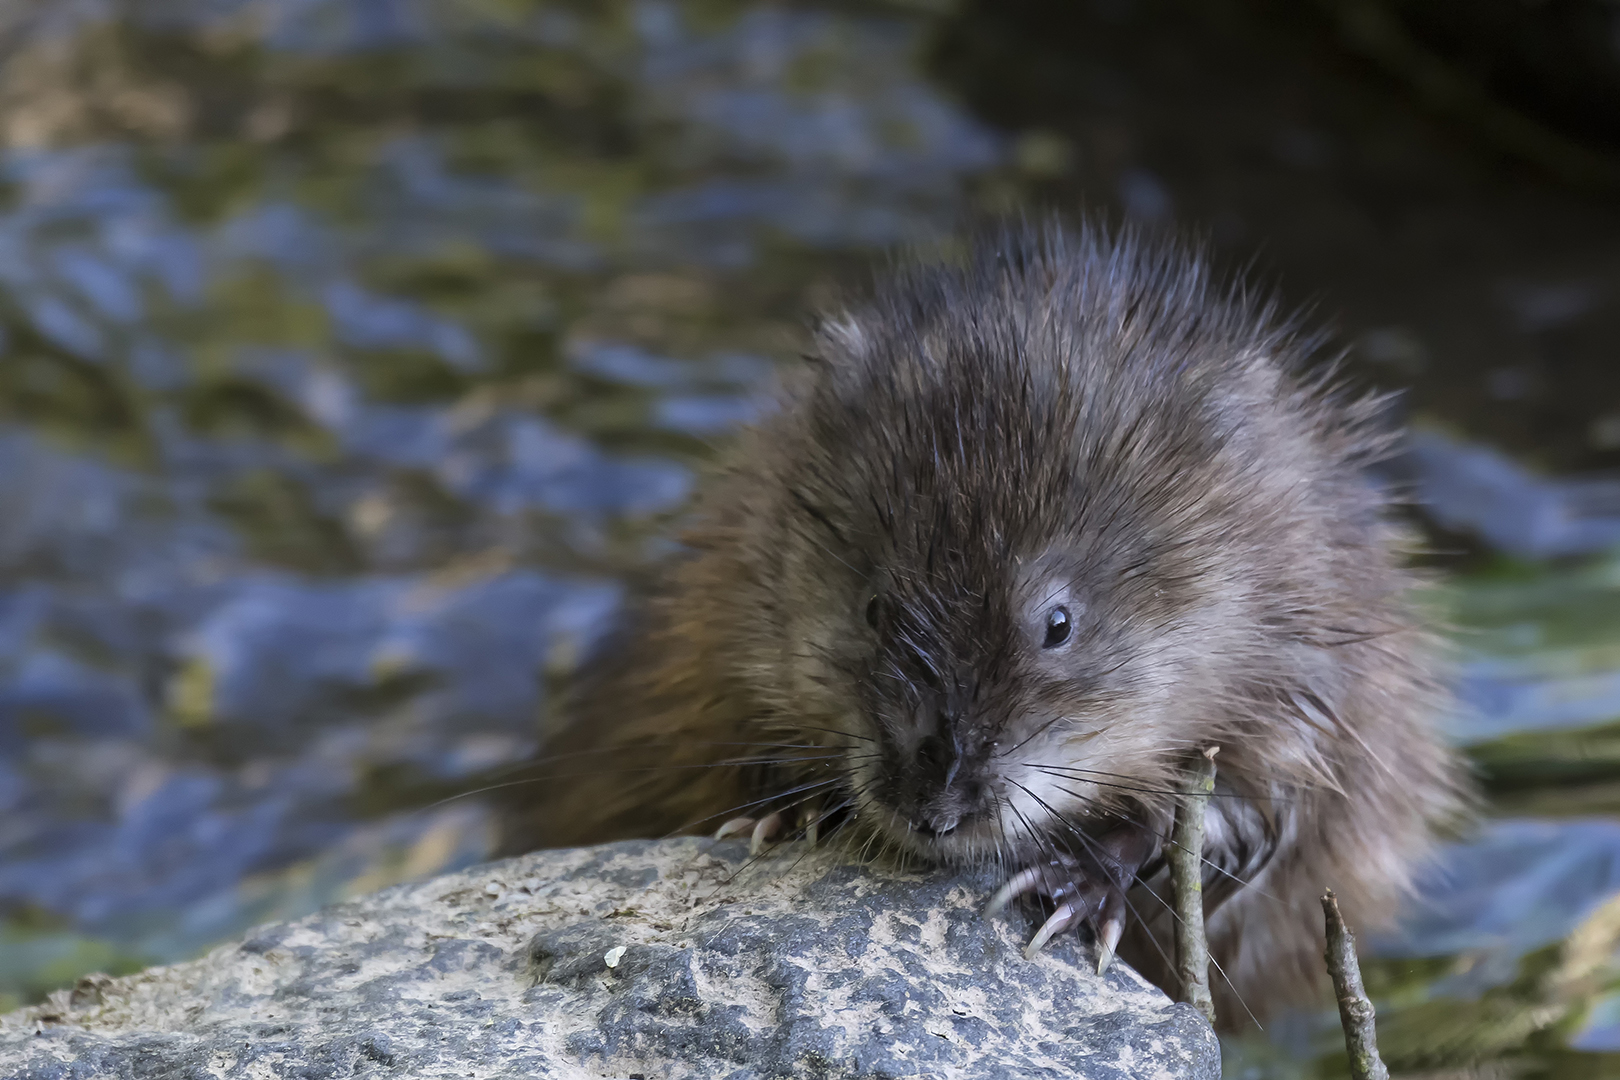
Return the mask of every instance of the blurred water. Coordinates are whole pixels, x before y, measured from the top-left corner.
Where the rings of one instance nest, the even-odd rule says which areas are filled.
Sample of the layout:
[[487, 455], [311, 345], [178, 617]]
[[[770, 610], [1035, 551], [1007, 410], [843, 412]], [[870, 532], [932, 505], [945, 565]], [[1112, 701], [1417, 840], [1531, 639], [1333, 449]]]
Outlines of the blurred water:
[[1423, 430], [1413, 433], [1408, 454], [1417, 483], [1417, 494], [1436, 523], [1454, 530], [1475, 533], [1497, 550], [1525, 559], [1544, 559], [1597, 552], [1620, 545], [1620, 479], [1610, 477], [1540, 478], [1502, 453], [1486, 447], [1461, 444], [1437, 431]]
[[476, 860], [487, 851], [486, 820], [473, 802], [416, 807], [533, 748], [548, 672], [567, 668], [616, 605], [621, 570], [644, 560], [664, 518], [682, 504], [708, 439], [757, 413], [776, 358], [791, 352], [804, 292], [829, 259], [945, 234], [959, 205], [961, 179], [996, 162], [999, 142], [916, 76], [912, 22], [818, 11], [665, 3], [488, 5], [330, 0], [8, 5], [0, 112], [12, 148], [0, 158], [0, 409], [0, 910], [9, 913], [0, 995], [37, 992], [83, 967], [179, 958], [268, 916], [294, 914], [343, 893]]
[[[37, 994], [87, 971], [185, 957], [262, 919], [298, 914], [336, 897], [483, 858], [489, 825], [476, 800], [444, 800], [467, 781], [531, 752], [551, 680], [566, 671], [618, 603], [624, 577], [661, 550], [713, 440], [760, 413], [775, 364], [795, 355], [802, 312], [887, 247], [947, 236], [979, 179], [1000, 176], [1006, 139], [965, 115], [915, 62], [927, 17], [904, 9], [640, 2], [486, 4], [396, 0], [39, 0], [0, 10], [0, 17], [0, 446], [0, 1004]], [[1434, 602], [1457, 633], [1463, 703], [1449, 729], [1479, 762], [1491, 789], [1491, 821], [1449, 849], [1400, 932], [1376, 942], [1398, 994], [1475, 999], [1522, 976], [1525, 958], [1567, 939], [1620, 885], [1620, 561], [1599, 554], [1620, 538], [1613, 481], [1538, 477], [1499, 453], [1424, 431], [1404, 465], [1434, 520], [1522, 561], [1444, 584]], [[1140, 219], [1169, 220], [1177, 206], [1153, 172], [1124, 176], [1121, 203]], [[1614, 1002], [1600, 997], [1579, 1045], [1620, 1048]]]

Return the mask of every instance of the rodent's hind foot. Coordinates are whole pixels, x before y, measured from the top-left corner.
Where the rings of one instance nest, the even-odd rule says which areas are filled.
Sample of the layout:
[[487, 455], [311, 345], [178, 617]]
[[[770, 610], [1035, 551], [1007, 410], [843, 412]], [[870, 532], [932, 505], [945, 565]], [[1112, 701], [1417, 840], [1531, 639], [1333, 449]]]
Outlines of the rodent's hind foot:
[[784, 823], [780, 813], [774, 812], [758, 819], [747, 816], [741, 816], [729, 820], [717, 828], [714, 839], [719, 840], [749, 832], [749, 851], [751, 856], [758, 855], [765, 845], [780, 832]]
[[[757, 855], [769, 842], [778, 839], [787, 825], [785, 812], [776, 811], [762, 817], [740, 816], [728, 820], [715, 831], [714, 839], [718, 840], [733, 836], [749, 835], [750, 855]], [[820, 827], [827, 819], [828, 815], [822, 812], [820, 801], [814, 801], [802, 808], [798, 815], [798, 824], [794, 836], [804, 839], [811, 848], [817, 844], [820, 834]]]

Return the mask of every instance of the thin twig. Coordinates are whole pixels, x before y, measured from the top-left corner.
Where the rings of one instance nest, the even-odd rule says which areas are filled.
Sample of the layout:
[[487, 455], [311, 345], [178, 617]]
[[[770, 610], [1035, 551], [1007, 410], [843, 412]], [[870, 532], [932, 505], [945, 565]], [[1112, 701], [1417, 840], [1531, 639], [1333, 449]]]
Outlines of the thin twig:
[[1214, 788], [1215, 766], [1213, 760], [1218, 748], [1210, 747], [1194, 759], [1189, 775], [1189, 784], [1178, 805], [1172, 835], [1173, 846], [1169, 856], [1177, 921], [1176, 934], [1177, 971], [1181, 989], [1181, 998], [1198, 1009], [1209, 1023], [1214, 1024], [1214, 1006], [1209, 984], [1209, 957], [1205, 928], [1201, 858], [1203, 850], [1205, 808]]
[[1364, 989], [1352, 932], [1345, 923], [1332, 890], [1328, 888], [1321, 900], [1326, 921], [1326, 942], [1325, 959], [1337, 998], [1352, 1080], [1388, 1080], [1389, 1074], [1378, 1052], [1375, 1031], [1375, 1010]]

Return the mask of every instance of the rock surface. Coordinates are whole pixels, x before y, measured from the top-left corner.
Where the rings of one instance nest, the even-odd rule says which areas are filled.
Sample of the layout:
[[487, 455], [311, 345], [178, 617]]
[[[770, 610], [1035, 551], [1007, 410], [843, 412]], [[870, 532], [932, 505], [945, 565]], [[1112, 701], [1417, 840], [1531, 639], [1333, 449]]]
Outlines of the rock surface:
[[1174, 1005], [1122, 963], [1096, 977], [1089, 947], [1069, 937], [1030, 962], [1019, 951], [1030, 924], [1022, 917], [985, 920], [978, 910], [992, 883], [969, 878], [899, 874], [850, 865], [835, 852], [786, 847], [751, 865], [741, 844], [684, 839], [541, 853], [391, 889], [286, 924], [267, 926], [198, 960], [118, 979], [91, 976], [39, 1006], [0, 1016], [0, 1076], [21, 1078], [460, 1077], [834, 1078], [1217, 1078], [1219, 1044], [1188, 1005]]

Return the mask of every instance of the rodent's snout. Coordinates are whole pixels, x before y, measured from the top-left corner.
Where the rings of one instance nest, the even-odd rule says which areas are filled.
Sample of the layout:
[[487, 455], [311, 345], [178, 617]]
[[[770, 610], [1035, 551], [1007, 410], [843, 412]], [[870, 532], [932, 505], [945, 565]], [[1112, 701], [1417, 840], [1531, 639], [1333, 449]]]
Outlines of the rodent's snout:
[[903, 820], [914, 839], [925, 842], [941, 842], [960, 833], [974, 833], [974, 826], [984, 823], [991, 810], [983, 795], [983, 786], [975, 782], [938, 789], [922, 800], [898, 800], [897, 816]]
[[926, 837], [933, 838], [942, 837], [955, 831], [961, 820], [961, 815], [953, 812], [947, 812], [928, 817], [911, 819], [908, 823], [912, 831]]
[[988, 791], [978, 767], [966, 760], [945, 738], [930, 736], [923, 739], [911, 754], [891, 761], [880, 795], [916, 839], [940, 840], [984, 818], [989, 810]]

